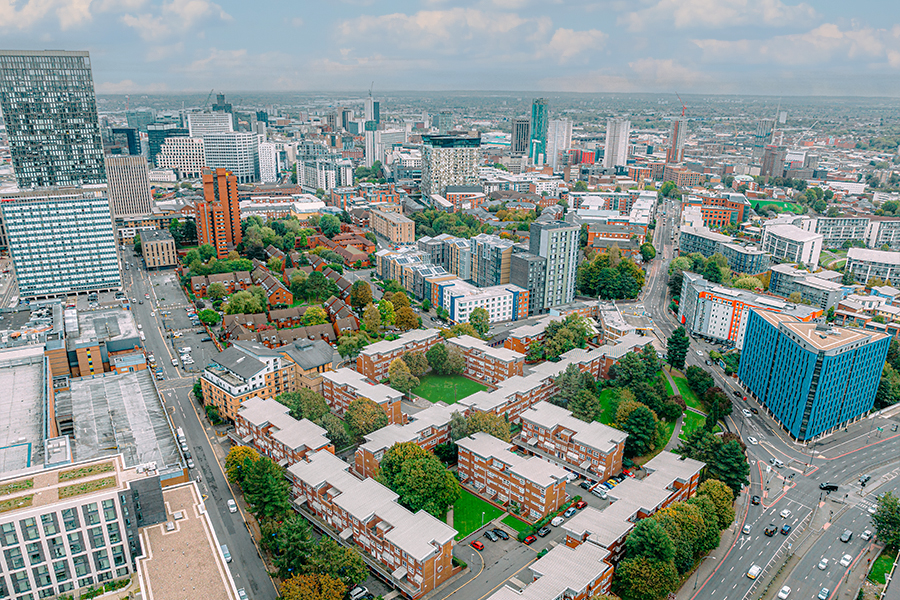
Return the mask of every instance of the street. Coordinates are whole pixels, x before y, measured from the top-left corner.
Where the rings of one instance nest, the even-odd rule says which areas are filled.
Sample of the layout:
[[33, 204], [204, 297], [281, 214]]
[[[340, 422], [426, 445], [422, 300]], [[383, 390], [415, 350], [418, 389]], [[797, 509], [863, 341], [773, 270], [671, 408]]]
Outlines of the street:
[[[177, 285], [175, 271], [148, 272], [141, 267], [142, 259], [134, 256], [130, 248], [119, 249], [123, 257], [123, 277], [127, 296], [144, 302], [132, 305], [135, 319], [146, 336], [145, 348], [157, 357], [157, 363], [163, 370], [165, 379], [157, 382], [165, 405], [172, 416], [176, 426], [184, 429], [195, 465], [191, 472], [204, 495], [211, 519], [220, 543], [227, 545], [233, 558], [229, 566], [238, 588], [244, 588], [251, 600], [275, 600], [277, 593], [243, 519], [246, 507], [239, 496], [233, 493], [223, 473], [224, 457], [228, 444], [223, 444], [215, 429], [207, 425], [207, 421], [198, 414], [199, 405], [190, 398], [195, 376], [172, 365], [171, 359], [179, 357], [172, 345], [192, 347], [197, 369], [202, 369], [217, 352], [211, 342], [199, 343], [204, 334], [188, 334], [175, 340], [166, 337], [165, 327], [173, 327], [177, 330], [191, 329], [185, 309], [189, 302]], [[237, 513], [229, 513], [226, 502], [235, 498], [240, 509]], [[160, 310], [170, 312], [168, 316], [161, 315]]]

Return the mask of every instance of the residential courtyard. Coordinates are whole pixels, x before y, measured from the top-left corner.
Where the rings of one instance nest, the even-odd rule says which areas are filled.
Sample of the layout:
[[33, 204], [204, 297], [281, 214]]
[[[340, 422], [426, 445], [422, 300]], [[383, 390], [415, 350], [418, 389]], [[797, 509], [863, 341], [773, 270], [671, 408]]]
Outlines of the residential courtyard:
[[455, 403], [461, 399], [488, 388], [484, 385], [461, 375], [445, 375], [427, 374], [420, 378], [420, 384], [412, 389], [412, 393], [433, 402], [443, 402], [449, 405]]

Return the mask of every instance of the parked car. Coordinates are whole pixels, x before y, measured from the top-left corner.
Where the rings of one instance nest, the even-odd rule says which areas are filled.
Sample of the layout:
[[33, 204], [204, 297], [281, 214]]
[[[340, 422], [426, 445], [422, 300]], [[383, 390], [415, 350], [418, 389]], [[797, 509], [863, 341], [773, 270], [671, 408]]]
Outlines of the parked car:
[[349, 592], [349, 596], [350, 600], [359, 600], [365, 596], [368, 592], [367, 588], [363, 586], [357, 585]]
[[241, 588], [237, 590], [238, 594], [239, 600], [248, 600], [248, 596], [244, 588]]
[[503, 530], [498, 528], [493, 529], [493, 533], [503, 540], [507, 540], [509, 539], [509, 535]]
[[192, 469], [195, 468], [195, 464], [192, 458], [187, 458], [187, 462], [188, 468]]
[[568, 518], [572, 516], [576, 513], [577, 509], [573, 507], [569, 507], [563, 514], [564, 518]]
[[230, 513], [236, 513], [237, 511], [237, 507], [236, 502], [232, 499], [228, 499], [227, 504]]
[[481, 541], [475, 540], [476, 541], [472, 541], [470, 545], [475, 549], [480, 551], [484, 549], [484, 545]]
[[540, 537], [544, 537], [548, 535], [551, 531], [550, 527], [544, 526], [538, 530], [537, 535]]
[[523, 541], [524, 544], [529, 545], [536, 541], [538, 539], [533, 535], [528, 535]]
[[605, 487], [596, 486], [591, 492], [593, 496], [594, 495], [604, 500], [608, 498], [608, 494]]
[[576, 509], [580, 510], [584, 508], [587, 504], [584, 500], [580, 500], [574, 505]]
[[555, 527], [557, 527], [561, 525], [566, 520], [561, 516], [555, 516], [551, 521], [551, 525]]
[[483, 535], [492, 542], [496, 542], [499, 539], [497, 535], [491, 530], [486, 530]]
[[582, 482], [578, 485], [583, 489], [588, 490], [592, 487], [590, 482], [586, 480]]

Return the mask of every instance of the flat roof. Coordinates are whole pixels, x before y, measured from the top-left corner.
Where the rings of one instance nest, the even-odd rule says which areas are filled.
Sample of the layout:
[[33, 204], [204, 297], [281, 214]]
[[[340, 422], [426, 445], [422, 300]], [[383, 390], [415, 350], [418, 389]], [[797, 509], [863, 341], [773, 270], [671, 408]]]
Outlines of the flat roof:
[[432, 428], [439, 428], [448, 424], [453, 413], [459, 410], [451, 405], [447, 406], [435, 404], [419, 412], [412, 414], [408, 423], [403, 425], [391, 424], [377, 430], [365, 436], [366, 442], [359, 447], [373, 453], [389, 448], [395, 444], [416, 440], [422, 431]]
[[847, 256], [848, 260], [856, 260], [860, 261], [882, 263], [892, 265], [900, 265], [900, 252], [874, 250], [863, 248], [857, 248], [853, 247], [848, 250]]
[[608, 453], [614, 451], [618, 444], [624, 442], [627, 437], [626, 433], [598, 422], [588, 423], [574, 417], [570, 411], [548, 402], [543, 401], [536, 404], [522, 413], [521, 418], [544, 428], [551, 429], [562, 427], [574, 433], [572, 438], [575, 442]]
[[266, 399], [256, 396], [243, 402], [238, 414], [254, 426], [261, 427], [268, 423], [272, 426], [271, 437], [292, 449], [297, 449], [305, 447], [311, 450], [317, 450], [326, 446], [331, 443], [326, 434], [326, 430], [305, 418], [298, 420], [289, 415], [290, 409], [273, 399]]
[[885, 334], [859, 328], [850, 328], [827, 326], [820, 324], [803, 322], [790, 315], [765, 311], [755, 311], [763, 318], [781, 330], [792, 334], [800, 341], [816, 350], [826, 352], [838, 350], [843, 347], [857, 343], [870, 343], [881, 339], [887, 335]]
[[545, 600], [563, 597], [567, 591], [571, 591], [570, 597], [580, 596], [585, 592], [588, 585], [613, 568], [608, 561], [610, 551], [593, 544], [582, 544], [574, 548], [561, 544], [556, 546], [530, 566], [533, 581], [519, 593], [507, 584], [490, 596], [490, 600]]
[[207, 600], [237, 600], [236, 586], [220, 548], [220, 543], [213, 529], [206, 507], [194, 483], [163, 488], [163, 492], [168, 520], [159, 524], [142, 528], [140, 534], [144, 556], [137, 559], [141, 588], [147, 600], [179, 600], [200, 594]]
[[791, 224], [778, 224], [774, 225], [768, 225], [765, 227], [766, 233], [770, 233], [777, 236], [799, 242], [805, 242], [823, 239], [823, 235], [808, 231]]
[[71, 318], [75, 309], [66, 309], [66, 334], [69, 347], [76, 347], [83, 344], [120, 339], [139, 337], [139, 333], [131, 312], [121, 307], [83, 311], [77, 311], [77, 330], [71, 329], [74, 324]]
[[478, 432], [457, 441], [457, 445], [473, 453], [486, 460], [495, 459], [508, 465], [511, 472], [542, 487], [547, 487], [567, 477], [568, 472], [562, 468], [537, 456], [526, 458], [515, 453], [510, 450], [512, 444], [501, 440], [484, 432]]
[[402, 398], [403, 394], [386, 385], [378, 383], [376, 384], [371, 383], [364, 375], [350, 368], [343, 368], [333, 371], [327, 371], [322, 373], [322, 377], [331, 381], [336, 384], [348, 386], [352, 389], [359, 395], [369, 399], [379, 404], [392, 400]]
[[383, 340], [365, 347], [359, 353], [365, 355], [387, 354], [401, 348], [407, 344], [421, 342], [440, 335], [439, 329], [413, 329], [403, 334], [394, 340]]
[[42, 464], [44, 451], [44, 431], [45, 423], [44, 406], [45, 400], [42, 391], [48, 375], [44, 371], [43, 345], [32, 345], [0, 351], [0, 387], [5, 393], [0, 396], [0, 474], [24, 469], [37, 464]]
[[90, 460], [122, 453], [126, 467], [156, 462], [158, 469], [181, 463], [180, 454], [168, 419], [149, 370], [140, 370], [132, 372], [104, 374], [70, 380], [70, 389], [57, 394], [57, 404], [70, 404], [75, 429], [74, 456], [76, 461]]

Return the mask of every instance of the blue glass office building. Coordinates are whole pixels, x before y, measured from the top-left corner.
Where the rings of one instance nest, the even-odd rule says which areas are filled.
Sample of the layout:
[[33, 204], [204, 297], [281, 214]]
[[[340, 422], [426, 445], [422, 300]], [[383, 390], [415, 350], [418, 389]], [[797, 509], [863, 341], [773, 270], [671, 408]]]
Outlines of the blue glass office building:
[[864, 415], [872, 408], [891, 338], [886, 334], [855, 328], [840, 328], [814, 323], [803, 322], [789, 315], [752, 310], [747, 323], [738, 377], [749, 391], [795, 439], [806, 440], [835, 429]]

